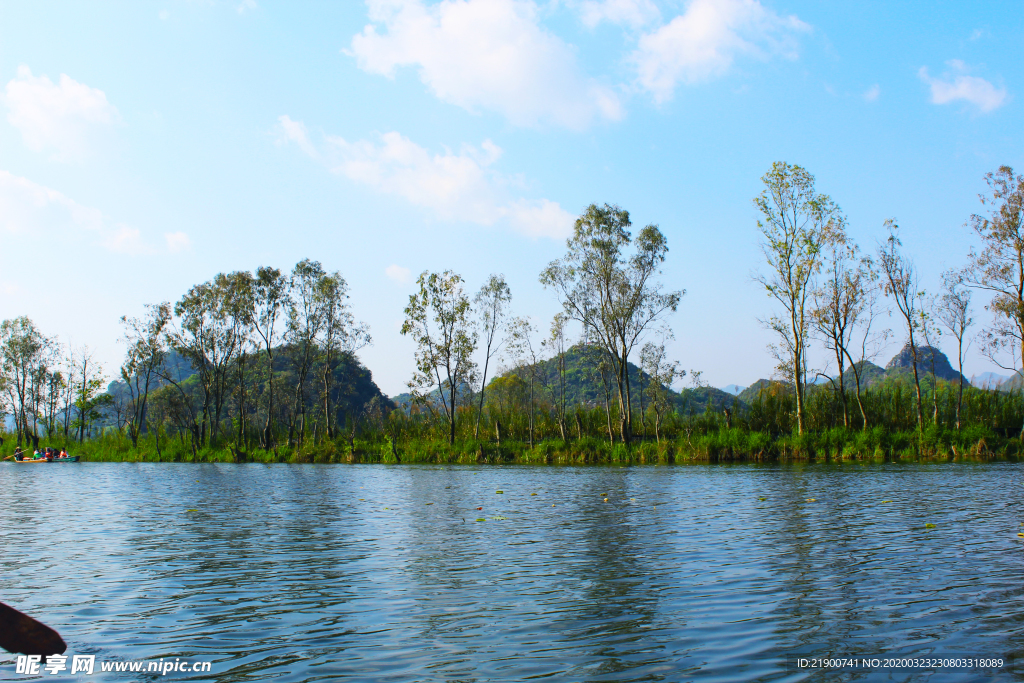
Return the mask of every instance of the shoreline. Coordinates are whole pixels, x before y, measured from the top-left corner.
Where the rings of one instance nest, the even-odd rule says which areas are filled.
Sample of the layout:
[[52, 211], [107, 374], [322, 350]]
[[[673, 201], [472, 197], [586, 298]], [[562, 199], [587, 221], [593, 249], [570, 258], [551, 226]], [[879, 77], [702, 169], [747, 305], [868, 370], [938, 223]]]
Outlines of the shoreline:
[[853, 432], [841, 428], [822, 433], [799, 435], [777, 435], [734, 429], [659, 442], [638, 440], [629, 445], [591, 438], [569, 441], [549, 440], [536, 443], [532, 448], [525, 442], [462, 441], [454, 444], [424, 439], [404, 441], [394, 445], [389, 439], [347, 439], [271, 449], [240, 449], [231, 444], [192, 451], [180, 442], [172, 445], [164, 443], [158, 452], [150, 439], [133, 449], [127, 438], [107, 437], [75, 445], [73, 451], [84, 462], [139, 462], [345, 464], [377, 463], [382, 464], [536, 465], [583, 466], [745, 463], [884, 462], [980, 462], [999, 461], [1018, 462], [1024, 455], [1020, 438], [1000, 436], [991, 430], [977, 428], [959, 431], [933, 429], [919, 432], [891, 432], [881, 429]]

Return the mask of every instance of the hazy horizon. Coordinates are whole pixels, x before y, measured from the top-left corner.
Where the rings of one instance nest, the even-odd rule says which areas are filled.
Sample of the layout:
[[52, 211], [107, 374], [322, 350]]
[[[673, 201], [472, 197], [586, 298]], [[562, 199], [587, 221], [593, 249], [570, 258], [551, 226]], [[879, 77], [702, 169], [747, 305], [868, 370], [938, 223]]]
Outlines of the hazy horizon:
[[[413, 369], [413, 342], [399, 334], [403, 310], [420, 271], [452, 269], [474, 293], [490, 273], [504, 273], [513, 291], [512, 308], [545, 332], [559, 304], [537, 281], [542, 268], [563, 254], [573, 220], [589, 203], [614, 203], [630, 211], [635, 229], [657, 223], [669, 240], [664, 285], [688, 290], [672, 323], [671, 357], [715, 387], [748, 385], [773, 373], [769, 333], [757, 321], [774, 309], [751, 275], [762, 267], [753, 199], [773, 161], [800, 164], [842, 208], [864, 253], [874, 253], [886, 218], [895, 217], [928, 292], [937, 291], [942, 270], [963, 265], [974, 240], [965, 222], [983, 208], [984, 175], [1005, 164], [1024, 171], [1019, 58], [1024, 22], [1018, 3], [826, 6], [811, 2], [676, 0], [392, 0], [315, 4], [242, 1], [176, 2], [0, 3], [0, 222], [8, 259], [0, 280], [0, 320], [27, 314], [44, 334], [94, 349], [112, 378], [122, 359], [120, 316], [141, 316], [145, 304], [178, 300], [188, 288], [224, 272], [268, 265], [287, 270], [306, 257], [346, 276], [355, 318], [369, 323], [375, 344], [358, 354], [387, 395], [402, 393]], [[963, 374], [1011, 374], [984, 359], [974, 344]], [[894, 336], [875, 361], [883, 366], [905, 342], [893, 317]], [[984, 293], [975, 293], [975, 332], [989, 320]], [[948, 334], [937, 343], [956, 362]], [[827, 355], [816, 348], [811, 363], [823, 367]]]

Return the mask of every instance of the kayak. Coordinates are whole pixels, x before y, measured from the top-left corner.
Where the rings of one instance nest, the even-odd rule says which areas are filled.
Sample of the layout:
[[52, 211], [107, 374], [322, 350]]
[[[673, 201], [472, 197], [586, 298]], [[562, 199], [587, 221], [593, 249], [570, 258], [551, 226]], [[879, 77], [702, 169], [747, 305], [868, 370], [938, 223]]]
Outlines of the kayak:
[[79, 462], [79, 456], [70, 456], [65, 458], [54, 458], [50, 460], [45, 458], [14, 460], [13, 462], [21, 464], [50, 463], [58, 463]]

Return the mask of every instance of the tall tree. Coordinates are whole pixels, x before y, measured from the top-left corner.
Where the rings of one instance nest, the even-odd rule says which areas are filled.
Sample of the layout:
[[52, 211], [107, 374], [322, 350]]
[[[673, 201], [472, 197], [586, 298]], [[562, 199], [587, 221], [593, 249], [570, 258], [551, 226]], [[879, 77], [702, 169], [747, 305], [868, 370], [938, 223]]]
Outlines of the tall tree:
[[473, 372], [472, 356], [478, 340], [470, 318], [471, 304], [463, 289], [463, 279], [453, 272], [433, 273], [424, 271], [417, 280], [419, 291], [410, 296], [401, 333], [412, 337], [418, 347], [415, 353], [416, 371], [409, 383], [410, 390], [417, 401], [425, 405], [433, 412], [433, 405], [427, 393], [436, 386], [448, 427], [450, 445], [455, 441], [457, 398], [461, 386], [470, 382]]
[[[965, 343], [967, 330], [974, 323], [971, 314], [971, 291], [964, 286], [964, 274], [956, 271], [948, 271], [943, 274], [943, 292], [936, 302], [935, 317], [956, 337], [958, 348], [958, 391], [955, 418], [957, 431], [961, 429], [961, 413], [964, 384], [963, 369], [964, 355], [967, 349]], [[967, 347], [971, 342], [967, 341]]]
[[[598, 343], [606, 352], [615, 382], [620, 413], [620, 434], [624, 443], [629, 443], [632, 431], [632, 403], [628, 368], [630, 354], [651, 325], [677, 309], [684, 290], [666, 292], [657, 278], [668, 251], [667, 241], [657, 226], [649, 225], [643, 228], [634, 240], [629, 230], [631, 226], [628, 212], [616, 206], [591, 204], [575, 222], [573, 236], [567, 240], [567, 254], [561, 259], [554, 261], [541, 273], [540, 282], [555, 291], [566, 315], [582, 324], [585, 333]], [[625, 252], [632, 245], [632, 256]]]
[[278, 269], [262, 266], [257, 269], [253, 287], [252, 308], [250, 312], [250, 323], [263, 343], [267, 364], [267, 387], [268, 405], [267, 418], [262, 435], [262, 446], [269, 449], [273, 443], [274, 397], [274, 343], [278, 329], [280, 314], [289, 306], [288, 280]]
[[882, 288], [886, 296], [890, 297], [894, 300], [906, 326], [909, 349], [911, 353], [916, 394], [917, 421], [919, 430], [923, 430], [923, 410], [918, 365], [919, 355], [914, 333], [920, 330], [921, 320], [919, 314], [918, 300], [920, 295], [917, 271], [912, 260], [903, 253], [902, 244], [898, 236], [898, 226], [894, 219], [888, 219], [885, 225], [890, 235], [885, 242], [880, 244], [878, 250], [878, 260], [883, 275]]
[[843, 411], [844, 426], [849, 428], [850, 421], [845, 382], [847, 360], [852, 367], [857, 384], [857, 397], [862, 417], [865, 423], [867, 419], [860, 393], [859, 380], [860, 370], [852, 359], [850, 352], [856, 330], [869, 308], [874, 285], [870, 258], [858, 259], [859, 247], [849, 239], [838, 239], [832, 243], [822, 283], [814, 293], [814, 306], [812, 312], [812, 323], [815, 330], [835, 357], [837, 365], [837, 392], [840, 398]]
[[492, 274], [474, 298], [474, 302], [479, 315], [479, 323], [483, 333], [484, 361], [476, 423], [474, 430], [474, 439], [478, 439], [483, 410], [489, 365], [490, 360], [499, 353], [505, 341], [505, 320], [511, 300], [511, 293], [503, 275]]
[[129, 396], [127, 427], [133, 447], [137, 447], [140, 434], [145, 427], [147, 405], [151, 384], [165, 358], [164, 331], [172, 316], [170, 304], [165, 302], [157, 305], [147, 306], [147, 316], [143, 319], [124, 316], [120, 319], [125, 329], [125, 341], [128, 347], [125, 360], [120, 371], [123, 382], [128, 386]]
[[99, 416], [96, 411], [96, 400], [104, 385], [105, 380], [102, 367], [95, 359], [92, 351], [87, 346], [83, 346], [77, 353], [77, 361], [74, 367], [74, 405], [77, 410], [78, 417], [76, 423], [78, 430], [78, 443], [84, 442], [86, 433], [90, 428], [90, 424]]
[[941, 330], [936, 324], [931, 313], [935, 306], [935, 300], [922, 291], [918, 295], [918, 310], [920, 337], [924, 342], [927, 349], [928, 371], [931, 378], [932, 389], [931, 394], [933, 406], [932, 424], [938, 425], [938, 388], [936, 370], [936, 360], [938, 339], [941, 335]]
[[566, 375], [567, 371], [566, 362], [567, 341], [566, 328], [567, 319], [563, 313], [558, 313], [553, 318], [548, 339], [544, 342], [551, 348], [556, 363], [557, 381], [557, 393], [555, 397], [555, 402], [556, 417], [563, 442], [568, 442], [566, 423]]
[[[880, 331], [874, 330], [875, 323], [880, 313], [878, 303], [879, 289], [874, 286], [879, 276], [867, 258], [861, 262], [865, 266], [860, 277], [866, 281], [853, 284], [861, 292], [862, 302], [852, 326], [858, 336], [846, 347], [845, 354], [854, 378], [857, 403], [862, 419], [862, 428], [865, 432], [869, 427], [869, 420], [864, 402], [863, 374], [866, 367], [866, 362], [877, 357], [892, 332], [887, 328]], [[856, 359], [852, 354], [855, 349], [858, 353]]]
[[[992, 298], [987, 308], [994, 314], [994, 320], [985, 331], [987, 343], [983, 352], [1002, 368], [1013, 370], [1024, 369], [1024, 270], [1024, 176], [1015, 174], [1010, 166], [1001, 166], [997, 171], [986, 175], [989, 194], [979, 195], [982, 205], [989, 209], [987, 215], [974, 214], [968, 222], [981, 240], [981, 251], [971, 251], [965, 273], [965, 284], [990, 293]], [[1008, 350], [1011, 360], [1007, 363], [1002, 356]]]
[[44, 397], [44, 423], [47, 437], [52, 438], [58, 434], [58, 422], [63, 396], [67, 386], [67, 381], [62, 368], [64, 350], [62, 344], [54, 343], [50, 345], [45, 362], [45, 384], [43, 393]]
[[373, 342], [367, 325], [355, 321], [348, 304], [348, 284], [338, 271], [324, 276], [320, 282], [323, 322], [321, 329], [321, 343], [323, 347], [324, 358], [322, 379], [323, 387], [323, 408], [325, 415], [325, 430], [328, 438], [334, 438], [336, 431], [336, 422], [331, 402], [332, 382], [338, 357], [351, 357], [360, 349]]
[[180, 322], [179, 328], [168, 332], [168, 339], [172, 348], [187, 359], [198, 374], [203, 397], [202, 421], [198, 428], [199, 447], [206, 445], [208, 433], [211, 440], [216, 440], [227, 393], [227, 379], [237, 351], [245, 336], [247, 316], [245, 301], [246, 273], [237, 273], [219, 274], [210, 281], [193, 287], [175, 304], [174, 311]]
[[537, 345], [533, 337], [536, 332], [535, 328], [527, 317], [517, 317], [510, 322], [509, 331], [509, 340], [507, 352], [512, 362], [514, 371], [528, 387], [528, 408], [527, 412], [528, 438], [529, 445], [532, 449], [535, 443], [536, 385], [539, 358], [537, 354]]
[[328, 289], [325, 285], [326, 274], [320, 262], [304, 259], [293, 268], [289, 282], [291, 295], [286, 330], [286, 338], [290, 347], [292, 362], [296, 375], [295, 394], [291, 422], [289, 428], [289, 442], [295, 439], [300, 445], [304, 438], [306, 427], [306, 408], [305, 393], [308, 374], [319, 350], [317, 340], [323, 327], [325, 318], [325, 294]]
[[663, 339], [657, 345], [652, 342], [645, 343], [641, 350], [641, 370], [649, 376], [647, 391], [655, 417], [655, 426], [656, 440], [660, 444], [660, 429], [664, 416], [671, 406], [670, 388], [673, 383], [686, 375], [685, 370], [679, 370], [677, 361], [668, 361]]
[[[47, 347], [48, 343], [29, 318], [23, 316], [0, 323], [0, 353], [2, 353], [2, 370], [16, 424], [18, 447], [22, 444], [23, 438], [28, 438], [30, 434], [28, 418], [32, 403], [31, 386], [32, 377]], [[33, 441], [38, 445], [38, 434]]]
[[806, 347], [810, 329], [809, 305], [814, 287], [814, 279], [821, 267], [825, 248], [842, 240], [845, 229], [845, 219], [837, 205], [826, 195], [815, 192], [814, 176], [801, 167], [783, 162], [775, 162], [771, 170], [761, 178], [765, 188], [753, 203], [762, 215], [757, 224], [762, 236], [761, 248], [768, 266], [768, 274], [757, 274], [756, 279], [783, 308], [782, 316], [774, 316], [762, 322], [781, 337], [781, 345], [770, 347], [793, 383], [796, 397], [798, 432], [802, 434], [805, 428]]

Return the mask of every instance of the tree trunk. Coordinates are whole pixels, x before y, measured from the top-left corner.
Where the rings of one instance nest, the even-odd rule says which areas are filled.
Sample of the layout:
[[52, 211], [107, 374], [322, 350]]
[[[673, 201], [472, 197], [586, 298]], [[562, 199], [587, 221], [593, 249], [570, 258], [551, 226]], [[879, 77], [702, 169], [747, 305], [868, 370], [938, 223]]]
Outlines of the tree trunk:
[[490, 354], [490, 347], [489, 345], [487, 351], [488, 355], [485, 359], [485, 366], [483, 372], [478, 408], [478, 413], [474, 431], [474, 440], [478, 440], [482, 415], [486, 385], [486, 381], [488, 370]]
[[607, 397], [605, 401], [605, 406], [607, 422], [607, 428], [609, 440], [610, 444], [614, 445], [614, 441], [610, 411], [610, 405]]
[[449, 381], [451, 404], [451, 409], [449, 415], [449, 442], [450, 446], [453, 446], [455, 441], [456, 423], [456, 393], [455, 382]]
[[331, 377], [330, 364], [330, 355], [328, 355], [324, 372], [324, 412], [326, 423], [326, 435], [328, 439], [333, 439], [334, 433], [331, 422], [330, 399], [330, 381]]
[[267, 353], [269, 369], [268, 374], [268, 411], [266, 424], [263, 433], [263, 447], [269, 449], [271, 446], [273, 417], [274, 406], [273, 399], [274, 395], [273, 390], [273, 355], [268, 344], [267, 349]]
[[529, 443], [531, 450], [534, 446], [534, 424], [535, 418], [534, 403], [535, 405], [534, 396], [534, 379], [533, 372], [531, 372], [530, 393], [530, 405], [529, 428]]
[[798, 434], [802, 435], [804, 431], [805, 414], [804, 413], [804, 390], [801, 373], [802, 359], [802, 351], [798, 348], [794, 352], [794, 362], [793, 375], [797, 409]]
[[919, 432], [923, 432], [923, 411], [922, 398], [919, 379], [918, 367], [918, 358], [916, 346], [913, 340], [913, 336], [911, 331], [910, 338], [910, 342], [912, 357], [916, 394], [917, 419]]

